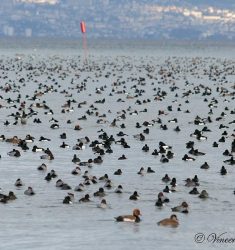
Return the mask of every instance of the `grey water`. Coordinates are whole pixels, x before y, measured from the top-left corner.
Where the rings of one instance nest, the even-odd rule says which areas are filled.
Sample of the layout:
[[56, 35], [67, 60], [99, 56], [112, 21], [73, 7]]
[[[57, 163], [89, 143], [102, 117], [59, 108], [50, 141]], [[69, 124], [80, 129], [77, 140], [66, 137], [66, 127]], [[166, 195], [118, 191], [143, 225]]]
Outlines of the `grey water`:
[[[206, 238], [213, 233], [219, 235], [226, 232], [225, 237], [235, 239], [234, 213], [235, 205], [234, 184], [235, 174], [234, 166], [230, 166], [222, 162], [227, 158], [221, 154], [230, 147], [234, 136], [234, 124], [228, 124], [234, 119], [234, 114], [226, 113], [222, 120], [216, 121], [226, 107], [230, 110], [234, 110], [235, 102], [232, 96], [223, 97], [215, 90], [219, 85], [232, 91], [235, 80], [234, 70], [235, 66], [235, 48], [234, 44], [179, 42], [175, 43], [122, 41], [92, 41], [88, 40], [88, 52], [84, 52], [81, 41], [0, 41], [0, 87], [15, 83], [20, 86], [19, 92], [4, 92], [1, 87], [0, 133], [9, 138], [15, 135], [23, 139], [28, 133], [35, 137], [35, 142], [28, 143], [29, 151], [21, 151], [21, 158], [10, 157], [6, 154], [17, 146], [4, 142], [0, 142], [0, 183], [1, 193], [7, 193], [10, 189], [16, 194], [17, 200], [0, 205], [0, 248], [5, 250], [16, 249], [114, 249], [190, 249], [212, 249], [222, 247], [226, 249], [233, 249], [235, 243], [225, 243], [211, 242]], [[83, 193], [74, 192], [73, 188], [84, 180], [81, 176], [74, 176], [70, 174], [76, 165], [70, 161], [75, 153], [84, 161], [95, 156], [87, 144], [86, 150], [78, 151], [72, 150], [72, 146], [76, 144], [77, 139], [88, 135], [91, 140], [97, 139], [98, 131], [102, 129], [117, 139], [116, 134], [123, 129], [109, 126], [119, 111], [126, 110], [130, 105], [132, 111], [138, 110], [138, 115], [127, 115], [126, 120], [118, 121], [118, 125], [125, 123], [124, 134], [131, 149], [125, 149], [116, 144], [112, 146], [114, 154], [104, 155], [104, 162], [100, 165], [93, 164], [93, 168], [81, 167], [83, 172], [88, 169], [90, 175], [101, 176], [107, 173], [114, 184], [114, 188], [106, 191], [106, 199], [111, 208], [97, 209], [100, 199], [91, 195], [105, 184], [101, 182], [85, 188]], [[54, 115], [45, 115], [45, 110], [37, 109], [41, 124], [34, 123], [33, 118], [29, 118], [26, 125], [13, 125], [13, 119], [9, 115], [17, 110], [6, 103], [7, 98], [15, 99], [20, 92], [28, 107], [33, 103], [45, 101], [53, 111]], [[214, 96], [218, 101], [217, 107], [213, 108], [212, 123], [206, 125], [212, 132], [206, 133], [207, 141], [198, 141], [189, 135], [202, 127], [191, 123], [197, 115], [203, 118], [208, 117], [209, 104]], [[155, 207], [157, 195], [166, 186], [160, 179], [166, 174], [177, 179], [177, 192], [166, 194], [171, 201], [161, 209]], [[158, 221], [171, 215], [171, 208], [180, 204], [186, 200], [190, 208], [189, 214], [176, 213], [179, 220], [179, 228], [164, 228], [157, 225]], [[146, 85], [137, 87], [146, 91], [142, 96], [132, 99], [126, 99], [127, 94], [114, 92], [110, 97], [115, 82], [125, 81], [126, 91], [133, 97], [135, 93], [131, 86], [139, 82], [128, 80], [132, 77], [146, 77]], [[132, 136], [141, 132], [145, 127], [138, 130], [135, 126], [136, 122], [151, 121], [160, 117], [169, 130], [161, 130], [159, 124], [154, 124], [144, 142], [138, 141]], [[184, 186], [184, 180], [188, 177], [192, 178], [196, 173], [200, 181], [199, 191], [206, 189], [210, 196], [206, 201], [187, 193], [192, 189]], [[151, 152], [157, 147], [160, 140], [172, 146], [175, 157], [165, 164], [160, 162], [160, 156], [152, 156]], [[195, 147], [207, 155], [197, 157], [194, 162], [183, 162], [182, 158], [187, 151], [184, 144], [190, 140], [195, 140]], [[55, 188], [55, 181], [60, 178], [71, 186], [76, 199], [72, 205], [61, 204], [68, 191]], [[131, 214], [134, 208], [139, 208], [142, 214], [140, 223], [116, 223], [114, 217], [124, 214]], [[210, 87], [213, 91], [213, 96], [192, 95], [182, 98], [182, 93], [200, 84]], [[175, 70], [174, 83], [179, 89], [171, 93], [169, 87], [173, 82], [163, 84], [159, 69], [170, 69]], [[77, 119], [85, 114], [91, 103], [97, 107], [100, 114], [107, 114], [104, 123], [98, 124], [96, 116], [91, 116], [85, 121]], [[53, 86], [58, 92], [49, 92], [34, 101], [27, 99], [27, 95], [32, 97], [40, 83]], [[40, 159], [41, 153], [35, 153], [31, 151], [33, 145], [51, 149], [55, 157], [52, 161]], [[46, 172], [41, 173], [36, 169], [42, 162], [48, 166], [48, 171], [54, 169], [58, 174], [58, 178], [46, 183], [44, 179]], [[222, 84], [218, 75], [216, 80], [209, 79], [205, 72], [214, 69], [227, 69], [226, 82]], [[62, 106], [68, 99], [61, 93], [65, 89], [78, 102], [72, 105], [75, 111], [62, 113]], [[224, 129], [218, 129], [221, 123], [229, 125], [225, 142], [219, 144], [218, 148], [212, 147], [213, 142], [219, 140]], [[163, 89], [169, 94], [161, 101], [154, 100], [154, 87]], [[156, 173], [141, 176], [137, 175], [140, 167], [151, 167]], [[90, 193], [92, 202], [81, 205], [78, 201], [86, 193]], [[66, 143], [71, 146], [67, 149], [62, 149], [60, 136], [63, 132], [67, 133]], [[31, 185], [37, 195], [30, 197], [24, 195], [24, 190]], [[56, 131], [50, 128], [52, 117], [59, 121], [60, 128]], [[136, 189], [140, 195], [140, 200], [132, 201], [128, 198]], [[205, 237], [204, 243], [197, 243], [195, 239], [197, 233], [203, 233]], [[74, 87], [82, 83], [86, 79], [86, 91], [80, 92]], [[25, 185], [20, 188], [15, 188], [14, 183], [17, 178], [21, 178]], [[119, 195], [113, 191], [120, 184], [124, 187], [124, 193]], [[199, 168], [206, 160], [211, 167], [206, 171]], [[136, 104], [137, 99], [143, 100], [149, 98], [151, 102], [140, 105]], [[224, 176], [219, 175], [223, 164], [229, 173]], [[107, 86], [102, 94], [96, 94], [96, 88]], [[140, 149], [147, 143], [151, 150], [146, 153]], [[120, 176], [112, 175], [119, 167], [124, 173]], [[40, 135], [52, 140], [48, 142], [39, 142]], [[105, 104], [94, 104], [95, 100], [106, 99]], [[77, 108], [77, 103], [85, 101], [88, 103], [81, 108]], [[167, 121], [174, 118], [179, 119], [177, 124], [172, 124]], [[165, 110], [167, 115], [158, 116], [158, 110]], [[29, 64], [35, 68], [30, 72], [24, 67]], [[22, 77], [28, 79], [24, 85], [18, 81]], [[83, 129], [79, 131], [73, 129], [78, 123]], [[173, 130], [178, 124], [181, 129], [178, 134]], [[117, 160], [123, 154], [127, 155], [127, 160]], [[170, 105], [174, 106], [172, 112], [166, 112]], [[6, 120], [12, 123], [8, 126], [3, 125]], [[182, 112], [176, 111], [180, 103]], [[121, 85], [114, 90], [124, 90]], [[3, 70], [2, 65], [11, 69]], [[120, 98], [126, 102], [116, 102]], [[139, 112], [146, 108], [149, 112]], [[153, 75], [151, 80], [146, 74]], [[14, 70], [11, 65], [18, 65]], [[191, 113], [184, 113], [188, 108]], [[65, 123], [70, 119], [72, 124]], [[180, 97], [175, 97], [176, 91]], [[190, 84], [185, 86], [187, 80]], [[70, 85], [73, 78], [74, 84]]]

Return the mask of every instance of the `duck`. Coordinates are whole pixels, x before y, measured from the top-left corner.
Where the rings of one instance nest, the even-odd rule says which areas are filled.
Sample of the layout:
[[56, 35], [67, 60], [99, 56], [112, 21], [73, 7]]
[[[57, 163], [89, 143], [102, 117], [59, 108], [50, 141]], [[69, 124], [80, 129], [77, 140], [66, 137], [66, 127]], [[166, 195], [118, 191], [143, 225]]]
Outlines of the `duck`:
[[119, 169], [115, 171], [114, 174], [115, 175], [122, 175], [122, 171], [123, 170]]
[[170, 201], [168, 197], [167, 199], [166, 195], [165, 197], [163, 193], [164, 192], [160, 192], [158, 195], [158, 200], [160, 198], [163, 203], [168, 203]]
[[56, 178], [58, 176], [54, 169], [53, 168], [50, 172], [51, 179], [52, 178]]
[[80, 192], [84, 191], [84, 186], [81, 182], [79, 185], [74, 188], [74, 191]]
[[3, 135], [0, 135], [0, 141], [5, 141], [6, 140], [5, 135], [1, 134]]
[[116, 134], [116, 135], [120, 137], [125, 136], [129, 136], [122, 131], [120, 131], [120, 132]]
[[50, 173], [47, 173], [47, 174], [44, 179], [49, 182], [49, 180], [50, 182], [52, 178]]
[[168, 175], [169, 174], [165, 174], [165, 175], [162, 179], [162, 181], [166, 183], [172, 180], [171, 179]]
[[99, 156], [92, 161], [96, 164], [101, 164], [103, 162], [103, 158], [102, 160], [101, 156]]
[[63, 187], [61, 186], [65, 183], [60, 179], [59, 178], [56, 182], [56, 187]]
[[29, 134], [27, 134], [24, 140], [25, 140], [25, 142], [29, 143], [34, 142], [34, 140], [35, 138]]
[[167, 121], [170, 123], [177, 123], [178, 122], [177, 118], [175, 118]]
[[76, 140], [79, 142], [80, 144], [80, 142], [84, 144], [86, 144], [90, 142], [90, 140], [88, 136], [83, 137], [85, 138], [80, 138]]
[[74, 199], [75, 201], [75, 195], [73, 193], [69, 192], [67, 193], [73, 203]]
[[22, 156], [21, 155], [19, 150], [14, 149], [6, 154], [10, 155], [8, 156], [18, 157]]
[[17, 187], [20, 187], [24, 185], [21, 179], [19, 178], [18, 178], [15, 183], [14, 185]]
[[108, 174], [104, 174], [103, 176], [99, 177], [99, 180], [102, 181], [107, 181], [109, 178]]
[[72, 149], [75, 150], [83, 150], [87, 147], [81, 142], [80, 142], [74, 146], [73, 147]]
[[61, 190], [70, 190], [71, 189], [70, 185], [66, 184], [68, 183], [64, 183], [60, 186]]
[[155, 171], [150, 167], [147, 168], [147, 173], [155, 173]]
[[80, 204], [82, 202], [90, 202], [90, 198], [89, 194], [87, 194], [79, 200]]
[[173, 152], [169, 151], [168, 151], [166, 155], [167, 159], [172, 159], [173, 158], [175, 154]]
[[138, 121], [135, 126], [137, 128], [141, 128], [141, 126]]
[[173, 177], [170, 183], [170, 185], [175, 186], [173, 185], [178, 185], [176, 183], [176, 179], [177, 178]]
[[59, 124], [55, 123], [51, 125], [50, 128], [55, 129], [59, 129]]
[[179, 126], [176, 126], [174, 129], [175, 132], [180, 132], [181, 130]]
[[62, 142], [62, 145], [61, 143], [60, 148], [69, 148], [70, 146], [64, 142]]
[[54, 158], [55, 157], [51, 154], [43, 154], [45, 155], [42, 155], [41, 154], [40, 159], [46, 160], [45, 159], [49, 160], [53, 160]]
[[138, 193], [136, 192], [138, 191], [134, 191], [134, 193], [128, 198], [131, 200], [138, 200], [140, 198]]
[[167, 193], [171, 193], [171, 192], [168, 186], [166, 186], [163, 190], [163, 192]]
[[186, 182], [185, 185], [187, 187], [194, 187], [200, 185], [198, 183], [193, 180], [189, 178], [188, 178], [184, 181]]
[[47, 169], [47, 165], [43, 163], [39, 166], [38, 166], [37, 170], [42, 171], [46, 171]]
[[195, 186], [189, 193], [190, 194], [195, 195], [199, 194], [199, 192]]
[[81, 130], [82, 129], [79, 124], [78, 124], [74, 126], [74, 130]]
[[110, 127], [117, 127], [116, 123], [117, 121], [117, 119], [115, 119], [111, 122]]
[[156, 156], [160, 154], [159, 153], [156, 148], [155, 150], [154, 148], [154, 152], [153, 150], [152, 155]]
[[98, 208], [105, 209], [108, 207], [107, 203], [105, 199], [102, 199], [100, 203], [100, 204], [97, 205]]
[[96, 191], [93, 195], [97, 197], [104, 197], [105, 195], [105, 194], [104, 190], [101, 186], [98, 191]]
[[172, 192], [176, 192], [177, 191], [176, 186], [178, 184], [174, 183], [170, 185], [172, 186], [171, 187], [170, 191]]
[[77, 164], [80, 166], [86, 166], [90, 168], [92, 168], [93, 159], [92, 161], [92, 159], [88, 159], [88, 161], [85, 161], [81, 162], [81, 161]]
[[200, 134], [196, 136], [196, 139], [200, 141], [207, 140], [207, 137], [202, 135], [203, 134]]
[[143, 133], [148, 134], [149, 134], [150, 131], [149, 128], [147, 128], [143, 130]]
[[180, 224], [179, 223], [177, 216], [174, 214], [173, 214], [169, 217], [171, 218], [167, 218], [162, 220], [156, 223], [160, 226], [165, 226], [176, 227]]
[[40, 136], [39, 141], [46, 142], [51, 141], [51, 139], [47, 138], [43, 137], [45, 136]]
[[72, 204], [72, 201], [70, 196], [65, 196], [64, 201], [63, 199], [63, 204]]
[[32, 187], [28, 187], [28, 189], [24, 191], [24, 194], [30, 196], [35, 195], [35, 193]]
[[54, 158], [54, 156], [49, 148], [48, 147], [45, 151], [44, 149], [45, 154], [41, 156], [40, 155], [40, 159], [42, 159], [53, 160]]
[[160, 197], [159, 197], [155, 204], [155, 206], [159, 207], [163, 207], [164, 205], [164, 203]]
[[67, 139], [67, 136], [65, 132], [61, 134], [60, 137], [62, 139]]
[[204, 169], [209, 169], [209, 164], [206, 162], [199, 168]]
[[117, 159], [119, 160], [126, 160], [127, 159], [125, 155], [123, 154], [122, 156]]
[[142, 148], [142, 151], [147, 152], [149, 151], [149, 147], [146, 143]]
[[198, 197], [202, 199], [205, 199], [209, 197], [209, 195], [206, 190], [202, 190], [199, 196]]
[[72, 162], [75, 163], [79, 163], [81, 161], [77, 156], [75, 153], [73, 156]]
[[182, 159], [182, 160], [187, 161], [195, 161], [195, 158], [191, 157], [189, 157], [186, 153], [183, 158]]
[[188, 202], [182, 202], [182, 204], [178, 206], [171, 208], [172, 211], [175, 212], [188, 213], [188, 207], [189, 207], [187, 203]]
[[170, 146], [161, 141], [159, 143], [159, 147], [160, 147], [166, 150], [168, 149], [172, 149], [172, 146]]
[[7, 138], [5, 141], [9, 143], [16, 144], [20, 144], [18, 143], [22, 140], [20, 139], [16, 136], [11, 137], [13, 138]]
[[143, 176], [144, 174], [144, 168], [142, 166], [139, 171], [136, 173]]
[[118, 222], [135, 222], [137, 223], [141, 221], [141, 220], [139, 216], [141, 216], [141, 213], [139, 209], [135, 209], [134, 208], [133, 213], [132, 215], [121, 215], [117, 217], [115, 217], [115, 220]]
[[186, 147], [187, 149], [195, 147], [194, 146], [194, 141], [190, 141], [186, 143]]
[[25, 151], [29, 150], [29, 146], [28, 148], [27, 143], [25, 140], [21, 140], [19, 144], [17, 146], [21, 148], [21, 149]]
[[111, 189], [113, 186], [113, 182], [112, 184], [111, 180], [108, 179], [105, 184], [104, 187], [108, 189]]
[[136, 140], [144, 141], [145, 140], [145, 136], [141, 133], [133, 136]]
[[32, 149], [32, 152], [43, 152], [44, 150], [44, 149], [35, 145], [34, 145]]
[[9, 191], [8, 198], [8, 200], [13, 200], [17, 199], [17, 198], [13, 191]]
[[192, 147], [189, 151], [188, 153], [193, 155], [196, 156], [201, 156], [206, 154], [202, 152], [201, 152], [197, 149], [195, 149]]
[[192, 178], [192, 182], [193, 181], [199, 185], [199, 180], [197, 175], [196, 175]]
[[76, 168], [72, 170], [71, 174], [74, 175], [80, 175], [81, 174], [81, 170], [80, 167], [77, 166]]
[[169, 159], [165, 157], [164, 153], [161, 157], [160, 162], [163, 163], [168, 163], [169, 161]]
[[229, 159], [224, 161], [224, 163], [226, 163], [230, 165], [235, 165], [235, 161], [233, 156]]
[[123, 193], [123, 189], [122, 185], [118, 185], [118, 186], [114, 192], [119, 194]]
[[6, 204], [9, 200], [7, 195], [2, 195], [1, 199], [0, 197], [0, 202], [4, 204]]
[[226, 175], [227, 173], [227, 171], [225, 167], [223, 165], [220, 171], [221, 176], [222, 175]]
[[224, 156], [232, 156], [232, 153], [231, 155], [228, 149], [226, 149], [223, 153]]
[[91, 178], [91, 182], [94, 184], [97, 184], [97, 177], [96, 176], [92, 176]]

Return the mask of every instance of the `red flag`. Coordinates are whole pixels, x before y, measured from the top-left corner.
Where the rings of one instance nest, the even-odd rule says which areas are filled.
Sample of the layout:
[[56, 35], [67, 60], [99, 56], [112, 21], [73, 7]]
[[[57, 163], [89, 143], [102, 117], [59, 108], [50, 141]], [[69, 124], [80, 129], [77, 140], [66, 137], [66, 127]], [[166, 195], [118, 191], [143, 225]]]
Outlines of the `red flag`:
[[83, 20], [80, 24], [81, 30], [82, 33], [86, 33], [86, 29], [85, 22]]

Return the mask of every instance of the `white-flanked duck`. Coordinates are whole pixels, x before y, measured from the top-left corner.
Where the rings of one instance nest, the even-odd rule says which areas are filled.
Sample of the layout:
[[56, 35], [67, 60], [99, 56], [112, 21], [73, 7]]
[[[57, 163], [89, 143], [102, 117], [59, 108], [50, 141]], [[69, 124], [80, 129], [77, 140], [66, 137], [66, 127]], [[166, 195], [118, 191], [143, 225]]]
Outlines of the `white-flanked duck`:
[[135, 209], [134, 208], [133, 213], [132, 215], [123, 215], [116, 217], [115, 218], [117, 222], [140, 222], [141, 220], [139, 216], [141, 216], [141, 213], [139, 209]]

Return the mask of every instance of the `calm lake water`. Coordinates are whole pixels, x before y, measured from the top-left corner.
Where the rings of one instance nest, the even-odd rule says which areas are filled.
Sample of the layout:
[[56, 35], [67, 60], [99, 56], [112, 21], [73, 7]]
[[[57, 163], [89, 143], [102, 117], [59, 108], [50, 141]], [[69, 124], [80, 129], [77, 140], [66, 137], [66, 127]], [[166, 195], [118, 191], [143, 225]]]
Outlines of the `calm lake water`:
[[[52, 41], [0, 42], [0, 87], [11, 84], [13, 91], [7, 92], [0, 90], [1, 99], [0, 122], [1, 133], [9, 138], [15, 135], [23, 139], [28, 133], [36, 138], [33, 143], [28, 143], [29, 150], [25, 151], [9, 143], [0, 142], [0, 183], [1, 193], [7, 194], [11, 189], [16, 194], [17, 200], [0, 205], [2, 229], [0, 235], [0, 248], [5, 250], [16, 249], [118, 249], [182, 249], [210, 249], [219, 248], [234, 249], [235, 243], [208, 242], [207, 237], [212, 233], [219, 235], [226, 232], [224, 238], [235, 238], [234, 216], [235, 202], [234, 189], [235, 167], [222, 162], [229, 158], [221, 154], [227, 149], [231, 149], [235, 125], [230, 123], [235, 119], [234, 110], [235, 102], [232, 96], [223, 96], [215, 89], [223, 87], [232, 92], [235, 81], [235, 48], [232, 44], [192, 43], [137, 42], [131, 41], [92, 41], [88, 40], [87, 59], [80, 41]], [[113, 153], [104, 155], [102, 165], [93, 164], [93, 168], [81, 167], [83, 174], [86, 169], [90, 175], [101, 176], [107, 173], [115, 187], [106, 191], [106, 199], [111, 208], [104, 209], [96, 208], [102, 199], [93, 197], [93, 193], [105, 185], [103, 181], [86, 187], [84, 192], [74, 192], [74, 187], [85, 180], [80, 176], [72, 176], [71, 171], [77, 166], [71, 162], [73, 155], [77, 154], [82, 161], [97, 157], [88, 145], [85, 150], [78, 151], [72, 150], [78, 139], [87, 135], [92, 141], [98, 139], [101, 128], [118, 140], [117, 132], [123, 131], [130, 148], [126, 149], [117, 144], [112, 145]], [[26, 101], [26, 114], [31, 106], [39, 114], [29, 118], [26, 125], [13, 125], [15, 119], [9, 115], [18, 111], [19, 103], [7, 103], [6, 98], [16, 99], [20, 92], [22, 101]], [[161, 209], [155, 206], [157, 195], [167, 185], [160, 180], [166, 174], [177, 179], [177, 192], [165, 194], [171, 201]], [[166, 228], [157, 226], [157, 222], [172, 215], [171, 208], [182, 203], [186, 200], [189, 205], [189, 214], [176, 213], [180, 224], [178, 228]], [[204, 201], [189, 193], [191, 189], [184, 186], [186, 177], [192, 178], [196, 173], [200, 181], [199, 191], [206, 189], [210, 197]], [[207, 140], [201, 142], [189, 135], [196, 130], [204, 127], [192, 124], [197, 115], [204, 119], [210, 115], [213, 122], [204, 124], [212, 131], [205, 133]], [[167, 125], [168, 130], [162, 130], [159, 123], [154, 123], [144, 142], [136, 140], [133, 136], [142, 132], [145, 127], [135, 128], [136, 122], [152, 121], [159, 118]], [[170, 145], [176, 156], [167, 163], [160, 163], [161, 156], [150, 155], [158, 147], [160, 140]], [[134, 208], [140, 208], [143, 220], [139, 223], [116, 223], [113, 217], [124, 214], [131, 214]], [[195, 141], [195, 147], [207, 155], [197, 156], [195, 161], [189, 162], [182, 161], [182, 157], [188, 152], [184, 144], [190, 140]], [[61, 204], [68, 191], [56, 188], [55, 183], [59, 178], [70, 185], [76, 199], [72, 205]], [[33, 145], [51, 149], [55, 157], [52, 161], [39, 159], [43, 152], [32, 153]], [[54, 115], [45, 115], [46, 110], [35, 108], [33, 104], [44, 102], [53, 110]], [[30, 100], [40, 85], [42, 92], [46, 89], [45, 85], [54, 87], [36, 100]], [[62, 113], [62, 106], [69, 99], [74, 99], [78, 103], [72, 103], [73, 112]], [[111, 123], [123, 109], [126, 113], [126, 119], [117, 121], [117, 127], [109, 127]], [[57, 172], [58, 178], [46, 183], [44, 177], [52, 168]], [[141, 167], [151, 167], [156, 173], [141, 176], [136, 174]], [[85, 114], [93, 103], [100, 115], [106, 114], [105, 118]], [[162, 101], [153, 100], [159, 89], [168, 93]], [[77, 201], [87, 193], [91, 195], [91, 203], [82, 204]], [[134, 99], [127, 99], [127, 92], [132, 97], [136, 95], [133, 85], [137, 85], [137, 89], [146, 91]], [[196, 233], [203, 233], [206, 238], [202, 244], [194, 242]], [[14, 148], [20, 150], [22, 156], [17, 158], [6, 155]], [[28, 186], [32, 186], [36, 194], [30, 198], [23, 193]], [[183, 97], [183, 92], [194, 91], [196, 86], [200, 86], [200, 93]], [[219, 143], [218, 148], [212, 147], [213, 142], [218, 142], [226, 129], [225, 143]], [[130, 201], [129, 196], [136, 190], [140, 195], [139, 201]], [[52, 117], [58, 120], [59, 130], [50, 129]], [[47, 166], [49, 171], [41, 173], [36, 168], [44, 162]], [[212, 95], [202, 96], [204, 89], [201, 85], [211, 88]], [[17, 178], [21, 178], [25, 185], [17, 189], [14, 184]], [[113, 192], [120, 183], [125, 191], [120, 195]], [[219, 102], [212, 107], [213, 114], [208, 114], [213, 97]], [[211, 166], [207, 171], [199, 168], [205, 161]], [[221, 177], [220, 170], [223, 164], [227, 170], [227, 175]], [[39, 142], [40, 136], [51, 138], [50, 142]], [[112, 175], [119, 167], [124, 173], [120, 176]], [[59, 148], [63, 141], [71, 146], [67, 149]], [[85, 82], [86, 89], [79, 92], [77, 87]], [[146, 143], [151, 150], [145, 153], [141, 149]], [[151, 101], [138, 106], [137, 99], [141, 101], [149, 99]], [[83, 128], [79, 131], [73, 130], [76, 123]], [[65, 131], [68, 139], [63, 140], [59, 137]], [[126, 154], [127, 160], [117, 160], [122, 154]], [[41, 119], [42, 123], [38, 124], [33, 122], [36, 117]], [[166, 76], [160, 74], [161, 70], [173, 74]], [[168, 121], [175, 117], [179, 122], [175, 124]], [[178, 125], [182, 131], [175, 133], [174, 128]], [[143, 85], [139, 84], [139, 77], [145, 78]], [[84, 115], [88, 116], [86, 121], [77, 119]], [[77, 104], [85, 101], [88, 103], [79, 108]], [[164, 110], [167, 115], [159, 115], [158, 110]], [[100, 95], [96, 93], [96, 88], [103, 88]], [[104, 104], [94, 102], [105, 98]], [[229, 128], [219, 129], [220, 124], [223, 124]], [[97, 119], [104, 119], [104, 123], [98, 124]], [[217, 121], [223, 111], [227, 114]], [[170, 86], [179, 88], [170, 92]], [[125, 130], [119, 127], [122, 123], [126, 126]], [[10, 122], [9, 126], [3, 125], [6, 120]], [[18, 81], [22, 78], [26, 79], [23, 84]], [[125, 83], [114, 87], [113, 83]], [[63, 91], [67, 91], [71, 97], [66, 96]], [[167, 110], [167, 106], [172, 106], [172, 111]], [[131, 115], [135, 110], [139, 115]], [[29, 64], [34, 68], [29, 70]], [[146, 108], [148, 112], [141, 112]], [[187, 108], [191, 113], [186, 113]], [[66, 122], [71, 119], [71, 124]]]

